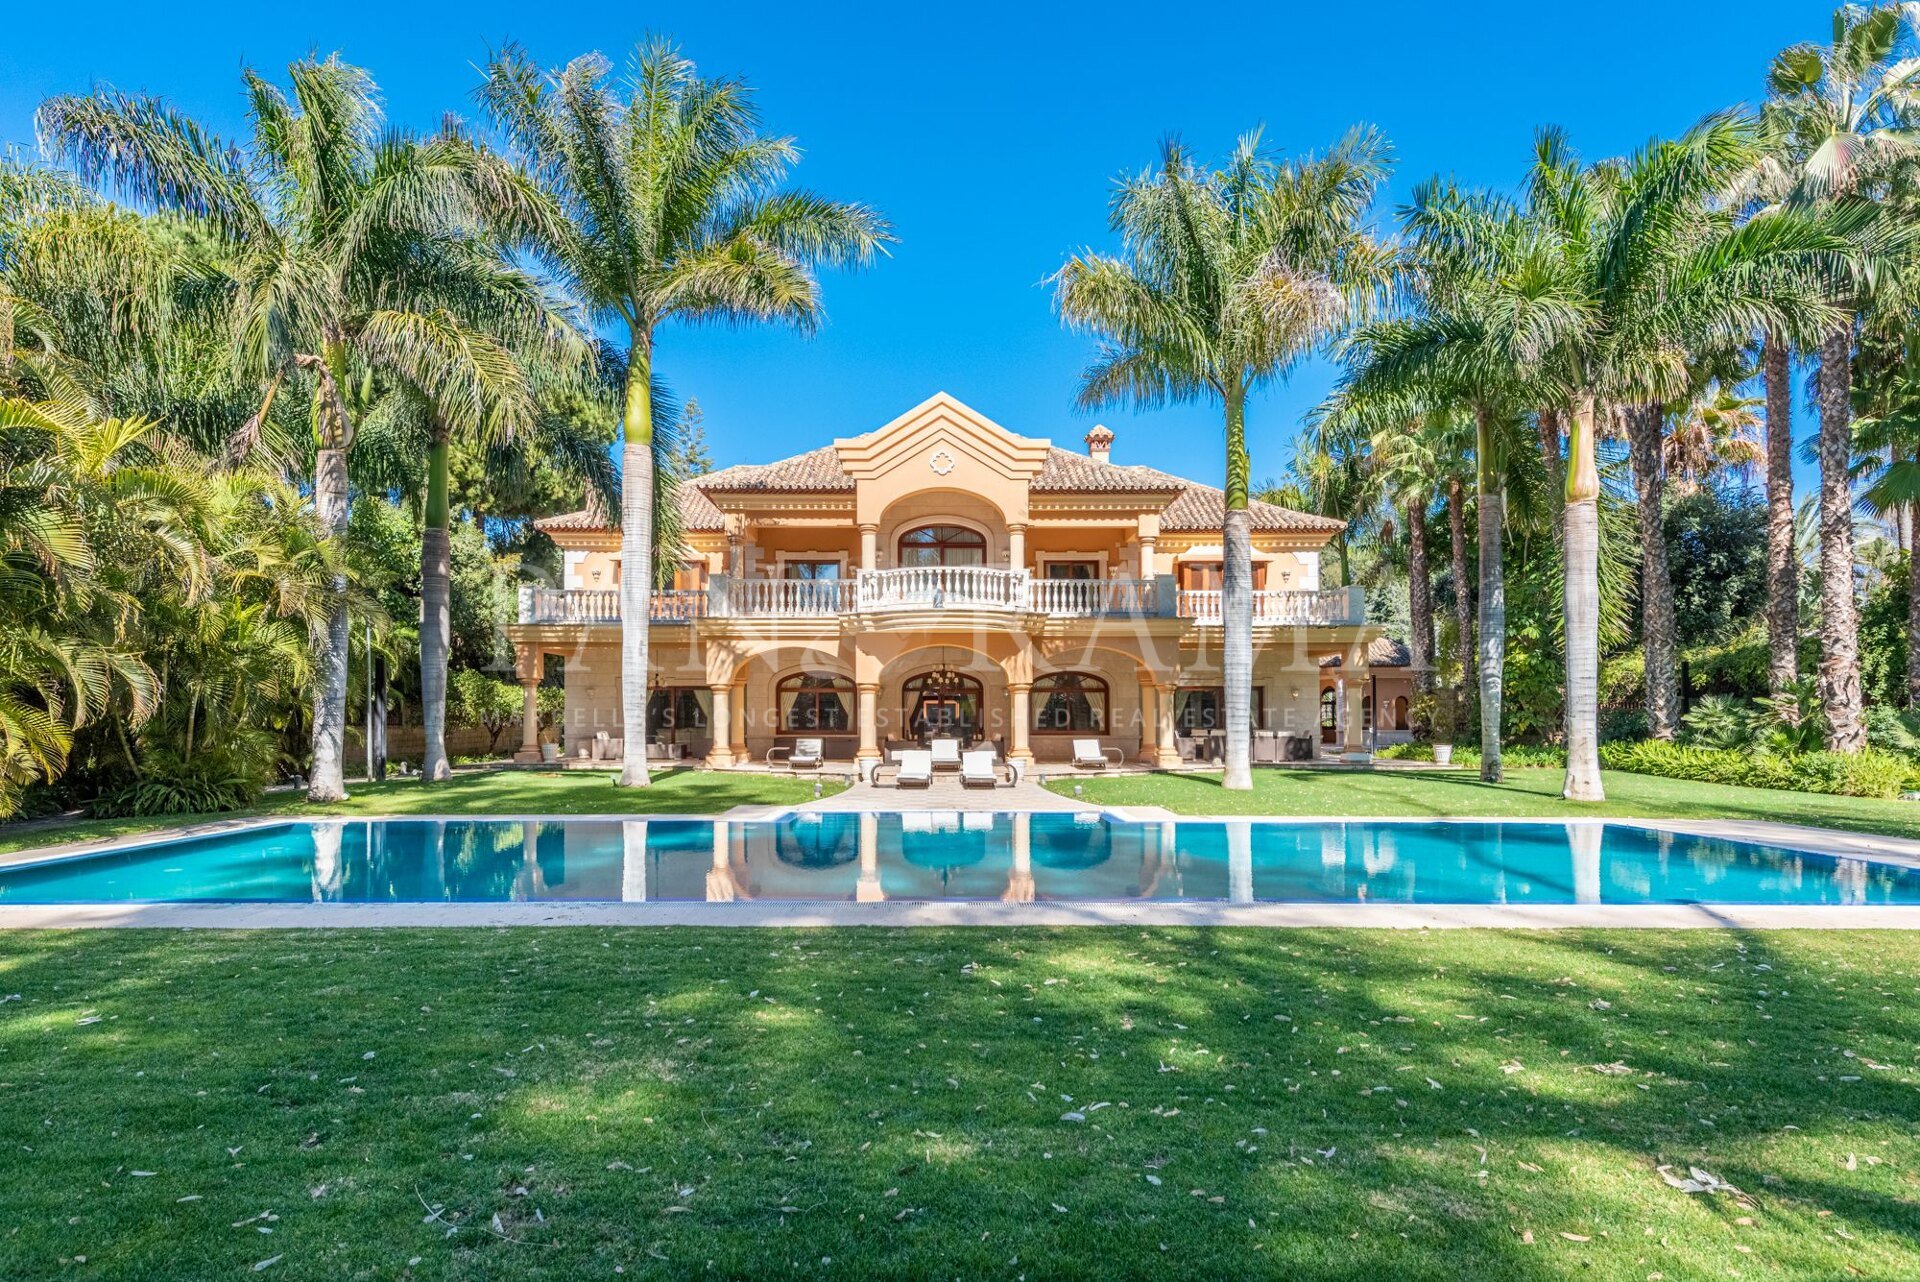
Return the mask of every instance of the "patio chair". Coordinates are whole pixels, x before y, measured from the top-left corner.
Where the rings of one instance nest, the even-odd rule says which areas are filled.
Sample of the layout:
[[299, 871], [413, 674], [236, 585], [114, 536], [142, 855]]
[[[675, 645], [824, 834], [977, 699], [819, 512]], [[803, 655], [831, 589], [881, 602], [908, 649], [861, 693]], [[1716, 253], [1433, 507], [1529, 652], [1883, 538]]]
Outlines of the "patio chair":
[[964, 787], [996, 788], [999, 781], [994, 752], [988, 750], [966, 752], [962, 758], [961, 779]]
[[1124, 752], [1118, 748], [1103, 748], [1097, 739], [1074, 739], [1072, 765], [1082, 768], [1104, 769], [1122, 764], [1125, 758]]
[[777, 763], [776, 758], [789, 766], [791, 770], [810, 769], [819, 769], [823, 761], [823, 740], [819, 738], [798, 738], [791, 747], [777, 746], [768, 750], [765, 759], [769, 767]]
[[930, 786], [933, 778], [933, 754], [925, 750], [908, 750], [900, 752], [893, 786], [926, 788]]
[[930, 740], [929, 747], [933, 769], [937, 771], [958, 771], [962, 765], [960, 740], [951, 738], [935, 738]]

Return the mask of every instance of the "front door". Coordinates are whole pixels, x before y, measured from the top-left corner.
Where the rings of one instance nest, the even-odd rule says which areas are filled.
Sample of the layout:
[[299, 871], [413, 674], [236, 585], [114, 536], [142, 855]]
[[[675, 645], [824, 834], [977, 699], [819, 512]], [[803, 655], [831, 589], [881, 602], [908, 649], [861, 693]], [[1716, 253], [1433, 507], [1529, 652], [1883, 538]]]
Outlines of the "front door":
[[1320, 723], [1322, 744], [1331, 745], [1337, 743], [1338, 725], [1338, 696], [1335, 688], [1329, 687], [1322, 690], [1320, 699], [1321, 713]]

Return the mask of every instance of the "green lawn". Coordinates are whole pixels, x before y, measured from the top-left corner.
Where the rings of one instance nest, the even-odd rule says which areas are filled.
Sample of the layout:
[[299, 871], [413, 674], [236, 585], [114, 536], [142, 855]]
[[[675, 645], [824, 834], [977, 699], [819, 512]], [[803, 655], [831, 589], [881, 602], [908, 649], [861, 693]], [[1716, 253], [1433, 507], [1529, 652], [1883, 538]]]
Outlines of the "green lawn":
[[[716, 813], [740, 804], [790, 804], [813, 798], [813, 778], [682, 769], [657, 775], [646, 790], [614, 787], [611, 772], [502, 770], [463, 773], [442, 784], [428, 786], [417, 780], [349, 784], [349, 801], [337, 806], [313, 806], [299, 793], [274, 794], [262, 806], [228, 815], [167, 817], [163, 819], [64, 820], [0, 826], [0, 853], [50, 844], [109, 837], [202, 820], [257, 815], [316, 816], [320, 815], [686, 813]], [[821, 779], [822, 791], [830, 796], [844, 785]]]
[[[1218, 930], [529, 930], [16, 933], [0, 938], [1, 1277], [185, 1278], [267, 1276], [318, 1278], [832, 1277], [1771, 1278], [1920, 1277], [1920, 935], [1771, 932], [1314, 932]], [[1745, 1193], [1687, 1194], [1662, 1182], [1658, 1166], [1702, 1167]]]
[[1604, 774], [1607, 801], [1596, 804], [1566, 802], [1559, 796], [1564, 774], [1559, 769], [1512, 770], [1503, 784], [1490, 786], [1468, 771], [1343, 771], [1339, 770], [1255, 770], [1253, 792], [1225, 792], [1217, 775], [1165, 775], [1090, 777], [1054, 781], [1047, 786], [1069, 796], [1078, 783], [1086, 800], [1102, 804], [1162, 806], [1177, 813], [1344, 816], [1541, 817], [1604, 816], [1691, 819], [1755, 819], [1905, 836], [1920, 836], [1920, 803], [1744, 788], [1614, 772]]

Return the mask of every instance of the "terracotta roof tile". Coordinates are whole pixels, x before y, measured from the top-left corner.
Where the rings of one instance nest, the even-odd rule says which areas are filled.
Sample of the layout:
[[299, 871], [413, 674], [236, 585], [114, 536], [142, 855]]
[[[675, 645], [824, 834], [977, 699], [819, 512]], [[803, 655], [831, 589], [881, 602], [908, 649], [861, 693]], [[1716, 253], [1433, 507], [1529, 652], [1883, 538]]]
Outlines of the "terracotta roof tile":
[[[1407, 667], [1411, 664], [1410, 650], [1404, 642], [1388, 637], [1378, 637], [1369, 644], [1367, 662], [1369, 667]], [[1329, 655], [1320, 660], [1320, 667], [1342, 667], [1341, 655]]]
[[[1224, 492], [1214, 487], [1189, 483], [1181, 495], [1162, 512], [1161, 531], [1195, 532], [1220, 530], [1225, 508]], [[1254, 500], [1249, 505], [1251, 529], [1258, 531], [1337, 532], [1344, 527], [1345, 522]]]
[[[1075, 452], [1053, 446], [1031, 488], [1041, 493], [1104, 493], [1170, 497], [1160, 519], [1165, 532], [1206, 532], [1220, 529], [1224, 505], [1222, 491], [1144, 466], [1104, 463]], [[854, 490], [854, 481], [841, 466], [835, 446], [827, 446], [768, 464], [741, 464], [708, 474], [682, 489], [681, 500], [686, 528], [691, 531], [713, 531], [725, 528], [721, 513], [708, 497], [708, 493], [840, 493]], [[1256, 501], [1249, 507], [1254, 531], [1334, 532], [1344, 527], [1342, 522]], [[585, 511], [541, 519], [535, 527], [549, 531], [584, 531], [608, 528], [604, 521]]]
[[834, 492], [851, 491], [855, 488], [853, 479], [842, 469], [835, 446], [825, 446], [806, 453], [771, 463], [737, 465], [697, 478], [696, 485], [703, 490], [732, 493], [759, 492]]
[[[681, 486], [678, 497], [682, 513], [682, 528], [688, 532], [712, 532], [725, 531], [724, 516], [698, 487], [691, 485]], [[604, 515], [591, 509], [536, 519], [533, 526], [544, 532], [610, 532], [618, 528], [617, 522], [611, 521]]]

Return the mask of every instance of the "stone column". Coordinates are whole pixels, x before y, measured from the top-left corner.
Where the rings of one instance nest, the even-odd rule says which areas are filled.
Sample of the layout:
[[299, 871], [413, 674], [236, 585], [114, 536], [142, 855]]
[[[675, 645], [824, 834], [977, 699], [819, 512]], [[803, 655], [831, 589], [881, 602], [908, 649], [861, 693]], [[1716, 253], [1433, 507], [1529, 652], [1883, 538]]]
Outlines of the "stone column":
[[877, 523], [861, 523], [858, 527], [860, 535], [860, 569], [871, 570], [879, 568], [878, 563]]
[[1029, 739], [1031, 724], [1030, 697], [1031, 682], [1014, 682], [1009, 684], [1011, 724], [1010, 728], [1008, 758], [1025, 766], [1031, 765], [1033, 759]]
[[1156, 763], [1157, 719], [1156, 705], [1157, 687], [1150, 681], [1142, 678], [1138, 685], [1140, 704], [1139, 740], [1137, 758], [1141, 763], [1151, 765]]
[[1344, 759], [1351, 761], [1365, 761], [1370, 759], [1365, 746], [1363, 701], [1365, 696], [1366, 683], [1362, 674], [1356, 674], [1356, 679], [1349, 681], [1343, 676], [1341, 681], [1342, 691], [1341, 701], [1344, 711]]
[[734, 686], [730, 706], [730, 724], [729, 733], [731, 754], [734, 764], [745, 764], [751, 759], [746, 741], [745, 724], [745, 695], [746, 683], [743, 679]]
[[731, 699], [731, 685], [725, 684], [709, 685], [712, 702], [709, 723], [711, 742], [706, 764], [711, 768], [729, 767], [734, 763], [730, 740], [732, 722]]
[[883, 758], [878, 742], [877, 719], [877, 705], [880, 687], [876, 684], [858, 683], [856, 687], [858, 710], [859, 743], [855, 759], [878, 761]]
[[538, 762], [541, 756], [538, 739], [538, 695], [539, 681], [537, 677], [521, 679], [523, 694], [522, 732], [522, 744], [514, 759], [521, 762]]
[[1139, 577], [1145, 581], [1152, 581], [1155, 577], [1156, 538], [1152, 536], [1142, 536], [1139, 541], [1139, 554], [1140, 558]]
[[1027, 527], [1021, 523], [1011, 523], [1007, 526], [1009, 545], [1009, 567], [1016, 570], [1025, 568], [1026, 558], [1025, 536]]
[[1168, 684], [1157, 686], [1156, 717], [1158, 736], [1158, 763], [1162, 768], [1180, 765], [1180, 760], [1175, 733], [1175, 687]]

